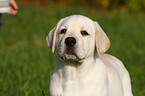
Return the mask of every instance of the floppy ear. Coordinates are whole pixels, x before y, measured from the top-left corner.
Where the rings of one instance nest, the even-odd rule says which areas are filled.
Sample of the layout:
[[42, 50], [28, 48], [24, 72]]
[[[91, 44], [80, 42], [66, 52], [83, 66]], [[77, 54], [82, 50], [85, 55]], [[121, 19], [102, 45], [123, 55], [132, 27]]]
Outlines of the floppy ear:
[[95, 38], [96, 42], [95, 40], [96, 44], [97, 54], [99, 56], [108, 50], [110, 46], [110, 41], [106, 34], [97, 22], [95, 22], [95, 32], [96, 30], [95, 36], [96, 34]]
[[55, 46], [56, 36], [56, 27], [54, 27], [49, 33], [46, 38], [47, 44], [49, 47], [50, 49], [51, 47], [53, 54], [55, 50]]
[[51, 47], [53, 54], [55, 50], [56, 37], [57, 33], [57, 32], [61, 23], [63, 20], [62, 18], [57, 24], [49, 33], [46, 38], [47, 43], [49, 47], [50, 49]]

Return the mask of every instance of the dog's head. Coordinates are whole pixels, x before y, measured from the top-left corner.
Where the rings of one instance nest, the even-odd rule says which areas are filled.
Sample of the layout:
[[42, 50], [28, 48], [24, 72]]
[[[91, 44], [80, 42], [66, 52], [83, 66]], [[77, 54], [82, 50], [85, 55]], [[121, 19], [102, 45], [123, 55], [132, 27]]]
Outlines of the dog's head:
[[63, 60], [68, 60], [79, 61], [91, 56], [94, 56], [95, 48], [97, 51], [98, 56], [106, 51], [107, 51], [110, 46], [110, 42], [107, 36], [97, 22], [95, 22], [88, 18], [84, 16], [78, 15], [73, 15], [68, 17], [67, 17], [60, 20], [55, 27], [51, 30], [46, 38], [48, 46], [52, 49], [52, 53], [53, 52], [55, 51], [55, 45], [57, 46], [58, 52], [59, 57]]

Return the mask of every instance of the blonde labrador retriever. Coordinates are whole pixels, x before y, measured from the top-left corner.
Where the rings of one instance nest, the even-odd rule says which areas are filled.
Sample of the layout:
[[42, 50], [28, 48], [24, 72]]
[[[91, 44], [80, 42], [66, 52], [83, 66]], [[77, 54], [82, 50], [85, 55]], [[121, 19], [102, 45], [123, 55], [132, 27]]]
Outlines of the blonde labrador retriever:
[[53, 73], [51, 77], [50, 84], [50, 92], [51, 96], [132, 96], [131, 85], [130, 77], [128, 72], [120, 60], [112, 56], [107, 54], [102, 54], [106, 51], [107, 51], [110, 46], [110, 42], [107, 36], [97, 22], [95, 22], [88, 18], [84, 16], [78, 15], [73, 15], [68, 17], [67, 17], [60, 20], [56, 26], [51, 30], [46, 38], [48, 46], [52, 49], [52, 53], [53, 52], [55, 51], [55, 45], [56, 45], [58, 52], [57, 59], [57, 63]]

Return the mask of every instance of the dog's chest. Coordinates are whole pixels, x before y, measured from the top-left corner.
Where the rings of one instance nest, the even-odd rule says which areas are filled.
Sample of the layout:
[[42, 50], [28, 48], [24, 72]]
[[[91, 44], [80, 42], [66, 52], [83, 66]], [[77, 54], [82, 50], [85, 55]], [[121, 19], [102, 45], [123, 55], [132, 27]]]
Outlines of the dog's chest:
[[74, 66], [65, 66], [67, 65], [62, 63], [58, 65], [54, 71], [54, 73], [52, 74], [50, 86], [50, 91], [52, 96], [60, 95], [63, 96], [107, 96], [105, 95], [107, 91], [106, 88], [107, 83], [106, 80], [106, 72], [104, 68], [103, 64], [99, 63], [91, 63], [91, 65], [90, 66], [86, 66], [87, 64], [89, 65], [89, 63], [82, 64], [84, 65], [80, 67], [81, 68]]
[[96, 87], [98, 87], [100, 83], [99, 84], [100, 80], [96, 77], [100, 77], [100, 78], [102, 77], [98, 75], [95, 70], [90, 70], [87, 72], [85, 74], [83, 70], [79, 70], [79, 72], [76, 68], [70, 67], [67, 66], [64, 70], [63, 68], [62, 74], [63, 72], [62, 77], [62, 96], [95, 96], [96, 94], [96, 90], [100, 90]]
[[[90, 94], [93, 94], [91, 96], [95, 96], [97, 87], [97, 82], [96, 82], [92, 80], [90, 81], [89, 79], [88, 81], [84, 78], [80, 79], [74, 78], [76, 79], [72, 78], [74, 79], [64, 80], [63, 79], [62, 87], [63, 91], [62, 89], [62, 96], [90, 96]], [[92, 81], [94, 82], [91, 82]]]

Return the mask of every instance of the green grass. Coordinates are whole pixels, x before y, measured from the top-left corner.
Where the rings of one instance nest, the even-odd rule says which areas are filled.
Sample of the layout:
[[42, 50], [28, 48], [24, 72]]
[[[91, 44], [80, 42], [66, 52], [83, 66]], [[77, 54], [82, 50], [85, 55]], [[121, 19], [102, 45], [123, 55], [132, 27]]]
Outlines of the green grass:
[[72, 7], [64, 7], [58, 6], [57, 8], [52, 6], [48, 9], [44, 9], [39, 7], [35, 8], [36, 7], [27, 6], [29, 7], [20, 7], [17, 15], [13, 16], [4, 14], [3, 17], [3, 27], [0, 31], [0, 96], [41, 96], [45, 94], [45, 96], [49, 96], [49, 82], [50, 76], [55, 66], [55, 62], [56, 54], [52, 54], [50, 49], [47, 46], [45, 39], [48, 33], [56, 24], [61, 18], [74, 14], [81, 14], [87, 16], [92, 19], [98, 21], [99, 23], [107, 34], [111, 42], [111, 46], [107, 53], [111, 54], [121, 59], [131, 75], [133, 94], [134, 92], [134, 96], [145, 96], [145, 71], [144, 73], [145, 65], [145, 37], [144, 39], [145, 33], [145, 14], [125, 13], [114, 12], [102, 13], [76, 6]]

